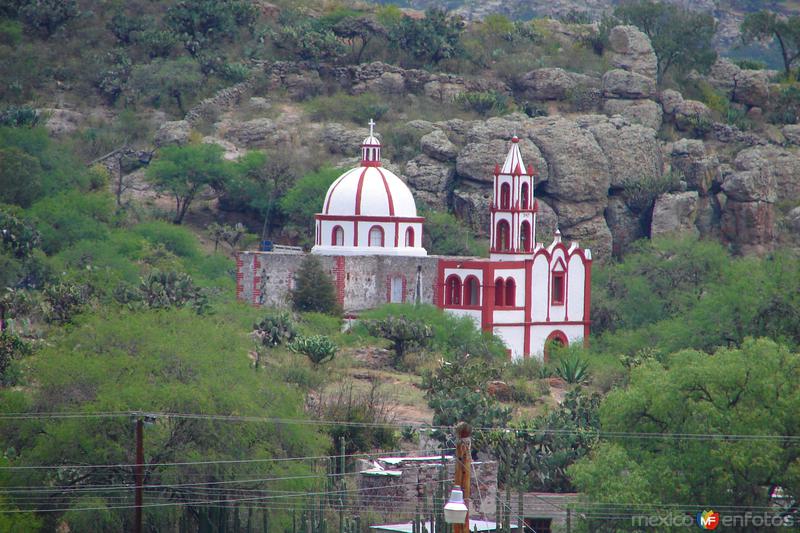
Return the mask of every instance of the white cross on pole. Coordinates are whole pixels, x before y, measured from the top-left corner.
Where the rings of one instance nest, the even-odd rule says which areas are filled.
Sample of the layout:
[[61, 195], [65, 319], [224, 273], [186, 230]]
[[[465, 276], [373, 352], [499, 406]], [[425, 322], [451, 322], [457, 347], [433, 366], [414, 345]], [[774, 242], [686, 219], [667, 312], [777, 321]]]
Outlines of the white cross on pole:
[[370, 119], [368, 123], [370, 127], [370, 136], [373, 136], [373, 128], [375, 124], [374, 120], [372, 119]]

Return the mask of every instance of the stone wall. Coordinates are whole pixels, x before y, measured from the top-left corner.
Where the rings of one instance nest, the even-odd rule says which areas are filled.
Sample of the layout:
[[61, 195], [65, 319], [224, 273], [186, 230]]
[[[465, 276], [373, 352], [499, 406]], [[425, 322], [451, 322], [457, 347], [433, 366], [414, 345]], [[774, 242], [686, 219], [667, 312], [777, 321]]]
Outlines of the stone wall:
[[[411, 303], [417, 301], [417, 292], [421, 303], [435, 304], [438, 269], [438, 262], [443, 256], [409, 257], [368, 255], [360, 256], [320, 256], [323, 267], [329, 274], [336, 287], [340, 302], [345, 312], [353, 312], [377, 307], [392, 300], [392, 278], [398, 278], [402, 292], [401, 301]], [[289, 307], [289, 294], [294, 285], [294, 276], [306, 254], [297, 253], [244, 251], [239, 253], [237, 259], [237, 299], [259, 305], [281, 308]]]
[[[442, 465], [440, 460], [420, 461], [412, 459], [411, 461], [386, 466], [386, 468], [401, 472], [400, 476], [394, 475], [373, 474], [362, 472], [358, 479], [359, 501], [365, 507], [369, 507], [370, 503], [385, 502], [390, 501], [399, 508], [408, 509], [418, 505], [422, 510], [425, 497], [430, 507], [431, 495], [437, 483]], [[471, 474], [470, 507], [474, 517], [488, 517], [494, 515], [496, 508], [497, 484], [497, 462], [473, 462]], [[447, 479], [454, 479], [454, 463], [451, 457], [447, 457]]]

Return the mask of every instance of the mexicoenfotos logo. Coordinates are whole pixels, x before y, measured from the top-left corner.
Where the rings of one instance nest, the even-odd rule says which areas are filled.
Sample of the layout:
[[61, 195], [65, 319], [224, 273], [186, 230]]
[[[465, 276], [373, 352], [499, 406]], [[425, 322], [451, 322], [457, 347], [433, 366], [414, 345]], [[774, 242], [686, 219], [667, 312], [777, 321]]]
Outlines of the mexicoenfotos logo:
[[701, 529], [710, 530], [716, 529], [720, 522], [720, 515], [712, 510], [708, 510], [697, 514], [696, 520], [698, 525]]

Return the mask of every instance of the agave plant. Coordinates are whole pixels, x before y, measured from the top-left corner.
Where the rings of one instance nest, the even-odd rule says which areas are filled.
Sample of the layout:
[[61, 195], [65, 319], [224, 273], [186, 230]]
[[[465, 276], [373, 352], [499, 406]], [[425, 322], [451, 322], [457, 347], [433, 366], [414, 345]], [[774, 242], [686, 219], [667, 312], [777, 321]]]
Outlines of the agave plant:
[[577, 384], [585, 382], [588, 378], [589, 374], [588, 370], [589, 366], [588, 362], [575, 355], [561, 359], [558, 363], [555, 369], [555, 374], [570, 384]]

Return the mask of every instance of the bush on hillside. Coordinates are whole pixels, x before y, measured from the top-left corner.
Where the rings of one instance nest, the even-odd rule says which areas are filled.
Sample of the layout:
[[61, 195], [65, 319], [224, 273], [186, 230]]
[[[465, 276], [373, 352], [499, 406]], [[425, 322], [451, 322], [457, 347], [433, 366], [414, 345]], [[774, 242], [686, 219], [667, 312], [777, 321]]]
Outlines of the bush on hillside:
[[309, 254], [304, 258], [295, 274], [295, 285], [290, 294], [293, 307], [296, 311], [308, 311], [332, 314], [338, 314], [342, 311], [339, 306], [335, 287], [329, 275], [324, 271], [321, 261], [317, 256]]

